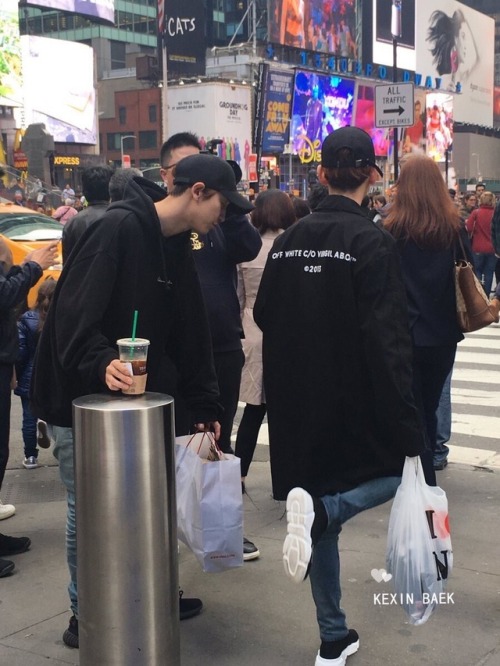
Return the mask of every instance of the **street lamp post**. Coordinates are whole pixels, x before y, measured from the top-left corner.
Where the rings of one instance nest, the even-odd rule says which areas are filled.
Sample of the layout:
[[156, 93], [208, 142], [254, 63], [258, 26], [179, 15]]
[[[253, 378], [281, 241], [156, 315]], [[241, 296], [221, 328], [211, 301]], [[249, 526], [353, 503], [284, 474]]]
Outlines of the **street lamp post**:
[[123, 163], [124, 159], [124, 149], [123, 144], [125, 139], [127, 139], [131, 138], [135, 139], [137, 137], [134, 135], [121, 135], [120, 137], [121, 151], [121, 166], [123, 169], [124, 165]]
[[479, 154], [475, 153], [472, 153], [471, 155], [472, 157], [476, 157], [476, 182], [480, 182], [481, 178], [479, 162]]

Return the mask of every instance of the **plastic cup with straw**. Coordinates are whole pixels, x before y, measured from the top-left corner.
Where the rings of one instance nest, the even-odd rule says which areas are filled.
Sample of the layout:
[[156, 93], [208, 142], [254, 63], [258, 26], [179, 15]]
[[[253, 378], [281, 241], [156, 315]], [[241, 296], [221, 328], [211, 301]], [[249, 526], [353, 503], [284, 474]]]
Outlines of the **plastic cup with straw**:
[[120, 360], [126, 364], [133, 378], [133, 384], [127, 389], [122, 389], [122, 393], [129, 395], [140, 395], [144, 393], [147, 379], [147, 357], [150, 341], [146, 339], [136, 337], [138, 314], [136, 309], [134, 313], [131, 338], [119, 339], [117, 342]]

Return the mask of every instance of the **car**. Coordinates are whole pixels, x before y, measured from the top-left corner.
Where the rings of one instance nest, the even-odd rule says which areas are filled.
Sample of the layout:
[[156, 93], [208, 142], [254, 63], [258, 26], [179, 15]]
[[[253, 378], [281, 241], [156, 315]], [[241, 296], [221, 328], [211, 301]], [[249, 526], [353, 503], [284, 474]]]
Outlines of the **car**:
[[50, 277], [58, 279], [62, 269], [62, 253], [61, 238], [64, 225], [58, 221], [30, 209], [11, 203], [0, 203], [0, 235], [12, 252], [14, 265], [21, 264], [29, 253], [41, 247], [50, 241], [59, 240], [58, 253], [55, 265], [44, 271], [42, 278], [30, 291], [28, 295], [28, 306], [32, 307], [35, 303], [38, 289], [40, 282]]

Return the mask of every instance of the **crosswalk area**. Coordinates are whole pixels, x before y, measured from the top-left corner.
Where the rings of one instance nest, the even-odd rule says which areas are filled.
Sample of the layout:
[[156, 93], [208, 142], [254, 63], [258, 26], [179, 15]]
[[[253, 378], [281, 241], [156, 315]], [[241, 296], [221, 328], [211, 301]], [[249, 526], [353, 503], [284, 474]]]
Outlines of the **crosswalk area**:
[[[500, 324], [494, 324], [477, 332], [466, 334], [465, 338], [458, 346], [452, 381], [452, 435], [449, 445], [450, 449], [449, 462], [500, 470]], [[269, 445], [268, 425], [265, 421], [260, 430], [258, 441], [258, 445]], [[239, 403], [232, 440], [235, 441], [237, 429], [245, 403]]]
[[500, 399], [500, 324], [494, 324], [477, 332], [466, 334], [465, 340], [459, 343], [452, 378], [452, 432], [449, 461], [500, 470], [500, 417], [499, 413]]

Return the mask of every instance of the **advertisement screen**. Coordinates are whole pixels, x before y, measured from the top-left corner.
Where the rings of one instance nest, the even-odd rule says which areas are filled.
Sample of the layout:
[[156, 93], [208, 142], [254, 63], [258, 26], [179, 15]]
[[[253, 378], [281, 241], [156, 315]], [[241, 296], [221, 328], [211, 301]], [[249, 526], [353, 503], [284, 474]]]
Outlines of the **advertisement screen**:
[[0, 105], [5, 106], [19, 106], [22, 102], [21, 63], [21, 52], [18, 15], [18, 5], [17, 0], [2, 0], [0, 7]]
[[[414, 90], [414, 126], [406, 127], [402, 130], [402, 153], [425, 152], [426, 148], [426, 94], [424, 90], [418, 88]], [[444, 96], [447, 98], [450, 96]]]
[[250, 161], [252, 133], [252, 99], [253, 89], [247, 86], [239, 86], [216, 83], [208, 83], [196, 85], [169, 86], [168, 103], [168, 126], [170, 135], [186, 131], [194, 132], [198, 137], [204, 149], [209, 140], [218, 139], [218, 153], [221, 158], [236, 161], [242, 170], [243, 180], [248, 180]]
[[307, 161], [307, 156], [319, 150], [323, 141], [330, 132], [341, 127], [352, 124], [355, 81], [334, 75], [320, 74], [311, 71], [297, 70], [295, 77], [294, 95], [292, 107], [292, 119], [290, 133], [290, 141], [293, 153], [299, 155], [302, 161]]
[[37, 7], [65, 11], [82, 15], [100, 22], [105, 22], [114, 25], [114, 0], [29, 0], [23, 4]]
[[[24, 84], [24, 100], [26, 124], [35, 123], [45, 123], [47, 129], [57, 142], [96, 144], [95, 92], [93, 75], [94, 71], [94, 53], [92, 48], [83, 44], [60, 40], [33, 36], [21, 36], [21, 43]], [[71, 63], [72, 76], [67, 78], [65, 85], [47, 87], [47, 72], [54, 72], [60, 69], [61, 63]]]
[[452, 149], [453, 139], [453, 95], [442, 93], [431, 93], [426, 95], [426, 149], [427, 155], [436, 161], [445, 161], [446, 151]]
[[460, 94], [455, 94], [454, 117], [456, 121], [488, 125], [493, 125], [493, 100], [495, 19], [453, 0], [441, 0], [437, 10], [435, 0], [420, 0], [417, 6], [417, 25], [422, 26], [417, 32], [417, 71], [426, 76], [441, 78], [441, 90], [455, 92], [459, 86]]
[[333, 54], [352, 59], [357, 57], [356, 34], [356, 0], [344, 0], [340, 2], [334, 2], [330, 0], [270, 0], [268, 33], [269, 41], [289, 46]]
[[[393, 63], [393, 36], [391, 30], [393, 26], [392, 22], [394, 5], [393, 0], [372, 0], [373, 20], [373, 62], [387, 66], [392, 67]], [[397, 58], [398, 69], [415, 71], [416, 65], [415, 6], [415, 0], [405, 0], [398, 6], [399, 24], [402, 35], [398, 37]]]
[[375, 94], [374, 85], [364, 84], [359, 83], [357, 90], [355, 118], [354, 125], [366, 131], [371, 136], [374, 146], [376, 156], [387, 156], [389, 151], [390, 143], [390, 137], [388, 128], [375, 128]]

